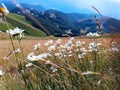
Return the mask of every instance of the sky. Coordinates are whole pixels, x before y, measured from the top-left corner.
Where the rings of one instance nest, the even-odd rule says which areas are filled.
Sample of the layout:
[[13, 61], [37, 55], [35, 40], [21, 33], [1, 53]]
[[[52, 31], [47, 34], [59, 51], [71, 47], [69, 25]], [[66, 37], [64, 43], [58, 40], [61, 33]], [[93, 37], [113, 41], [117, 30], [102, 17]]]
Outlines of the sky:
[[120, 20], [120, 0], [13, 0], [15, 1], [25, 3], [30, 3], [34, 4], [39, 5], [39, 4], [46, 8], [50, 9], [54, 9], [59, 10], [64, 12], [73, 13], [71, 12], [78, 13], [84, 13], [89, 14], [96, 13], [94, 14], [98, 13], [92, 8], [90, 7], [92, 6], [96, 7], [101, 13], [102, 14], [106, 16], [108, 16], [116, 18]]

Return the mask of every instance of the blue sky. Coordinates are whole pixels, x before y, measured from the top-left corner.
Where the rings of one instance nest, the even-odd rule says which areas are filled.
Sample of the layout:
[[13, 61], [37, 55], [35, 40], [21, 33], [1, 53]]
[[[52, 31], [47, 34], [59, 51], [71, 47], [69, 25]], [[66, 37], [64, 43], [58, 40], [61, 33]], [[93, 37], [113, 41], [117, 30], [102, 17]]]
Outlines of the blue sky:
[[95, 13], [97, 12], [90, 7], [91, 6], [93, 6], [97, 8], [103, 15], [110, 16], [115, 18], [120, 19], [120, 0], [14, 0], [14, 1], [26, 3], [39, 4], [47, 8], [49, 8], [59, 10], [65, 12], [72, 12], [81, 13], [85, 13], [89, 14], [91, 13]]

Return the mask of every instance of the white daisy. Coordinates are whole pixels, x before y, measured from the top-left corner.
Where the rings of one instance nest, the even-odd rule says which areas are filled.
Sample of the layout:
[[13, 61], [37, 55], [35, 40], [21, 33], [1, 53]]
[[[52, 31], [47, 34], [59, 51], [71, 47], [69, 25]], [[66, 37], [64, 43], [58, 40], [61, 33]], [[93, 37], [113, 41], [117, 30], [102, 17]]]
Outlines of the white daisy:
[[24, 37], [24, 34], [22, 33], [25, 31], [17, 27], [12, 30], [12, 29], [6, 31], [6, 33], [10, 34], [12, 36], [18, 36], [19, 34], [20, 38]]
[[1, 69], [0, 72], [0, 76], [4, 75], [4, 73]]
[[33, 66], [33, 63], [29, 63], [25, 65], [25, 67], [29, 67]]

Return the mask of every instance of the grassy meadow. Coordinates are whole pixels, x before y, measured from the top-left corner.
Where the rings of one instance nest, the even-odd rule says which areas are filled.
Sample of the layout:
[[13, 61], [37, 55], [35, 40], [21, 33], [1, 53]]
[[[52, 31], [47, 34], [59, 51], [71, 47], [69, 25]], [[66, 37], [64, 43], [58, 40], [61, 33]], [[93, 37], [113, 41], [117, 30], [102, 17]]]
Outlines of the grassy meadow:
[[[0, 13], [2, 13], [3, 14], [4, 22], [0, 24], [0, 31], [0, 38], [0, 52], [0, 90], [119, 90], [120, 86], [120, 43], [119, 34], [107, 35], [100, 34], [96, 33], [90, 33], [85, 36], [73, 37], [64, 37], [59, 38], [51, 36], [49, 37], [31, 37], [34, 36], [47, 36], [42, 32], [38, 30], [34, 31], [36, 28], [32, 27], [29, 22], [25, 23], [26, 22], [24, 18], [25, 17], [20, 17], [13, 14], [6, 16], [5, 11], [6, 13], [6, 8], [0, 8]], [[101, 31], [99, 20], [95, 18], [99, 31]], [[18, 25], [20, 27], [15, 27]], [[31, 35], [32, 36], [27, 36], [27, 35]], [[3, 37], [5, 34], [5, 38]], [[23, 29], [24, 26], [24, 31]]]
[[0, 78], [0, 86], [1, 90], [119, 90], [119, 82], [120, 84], [119, 77], [119, 67], [120, 69], [119, 63], [120, 55], [118, 49], [119, 51], [119, 38], [89, 38], [77, 37], [73, 38], [67, 37], [69, 38], [51, 38], [53, 39], [45, 38], [38, 38], [33, 40], [29, 40], [23, 39], [20, 43], [16, 40], [13, 40], [15, 50], [16, 49], [20, 47], [21, 51], [15, 52], [14, 53], [10, 40], [0, 40], [0, 69], [1, 69], [3, 73]]

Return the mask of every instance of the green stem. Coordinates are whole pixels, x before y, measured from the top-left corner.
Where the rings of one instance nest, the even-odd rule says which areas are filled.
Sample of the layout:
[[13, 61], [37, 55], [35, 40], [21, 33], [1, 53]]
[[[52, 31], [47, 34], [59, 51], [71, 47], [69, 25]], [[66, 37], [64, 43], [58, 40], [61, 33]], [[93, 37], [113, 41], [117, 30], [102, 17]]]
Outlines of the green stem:
[[18, 41], [20, 49], [22, 54], [23, 60], [25, 59], [22, 47], [20, 42], [21, 42], [20, 38], [18, 36]]
[[[9, 35], [12, 46], [14, 52], [15, 50], [15, 49], [12, 37], [10, 34], [9, 32]], [[3, 15], [5, 22], [6, 25], [8, 30], [10, 29], [6, 19], [5, 15]], [[16, 53], [14, 53], [17, 63], [18, 61]]]
[[[26, 90], [27, 81], [26, 80], [22, 72], [21, 71], [21, 66], [22, 68], [21, 63], [20, 61], [19, 63], [16, 53], [14, 53], [16, 60], [18, 64], [18, 69], [19, 69], [23, 79], [25, 83], [25, 90]], [[12, 46], [12, 47], [15, 52], [15, 49], [12, 37], [10, 34], [9, 32], [9, 35]], [[10, 29], [5, 16], [3, 13], [3, 15], [5, 22], [6, 25], [8, 30]], [[22, 48], [20, 44], [20, 40], [19, 39], [19, 44], [22, 51]], [[22, 52], [23, 57], [24, 59], [23, 50]], [[20, 67], [19, 65], [20, 63]]]

